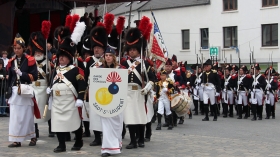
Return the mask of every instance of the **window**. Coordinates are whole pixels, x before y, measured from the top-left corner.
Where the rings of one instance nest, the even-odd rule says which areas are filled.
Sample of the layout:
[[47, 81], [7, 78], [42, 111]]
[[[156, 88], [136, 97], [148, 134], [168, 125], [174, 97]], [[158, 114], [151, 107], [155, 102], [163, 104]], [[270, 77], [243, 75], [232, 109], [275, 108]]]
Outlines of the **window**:
[[182, 30], [182, 49], [189, 49], [190, 48], [189, 37], [189, 30]]
[[234, 27], [224, 27], [223, 34], [224, 32], [224, 48], [228, 48], [234, 46], [236, 46], [237, 48], [238, 43], [237, 32], [237, 28], [236, 26]]
[[262, 46], [278, 46], [278, 24], [265, 24], [267, 25], [262, 25]]
[[238, 2], [237, 4], [238, 0], [223, 0], [224, 10], [224, 11], [237, 10], [238, 7], [237, 6]]
[[265, 7], [274, 6], [278, 6], [278, 0], [262, 0], [262, 6]]
[[208, 46], [209, 42], [209, 33], [208, 28], [204, 28], [202, 29], [201, 30], [201, 48], [204, 49], [208, 49], [208, 48], [209, 44]]

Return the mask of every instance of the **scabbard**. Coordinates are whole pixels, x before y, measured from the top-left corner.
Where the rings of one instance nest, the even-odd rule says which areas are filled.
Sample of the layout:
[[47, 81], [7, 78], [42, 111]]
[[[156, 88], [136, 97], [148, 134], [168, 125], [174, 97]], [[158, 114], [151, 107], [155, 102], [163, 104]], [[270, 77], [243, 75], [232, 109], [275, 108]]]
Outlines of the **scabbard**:
[[43, 119], [45, 119], [48, 109], [48, 105], [46, 103], [43, 114]]

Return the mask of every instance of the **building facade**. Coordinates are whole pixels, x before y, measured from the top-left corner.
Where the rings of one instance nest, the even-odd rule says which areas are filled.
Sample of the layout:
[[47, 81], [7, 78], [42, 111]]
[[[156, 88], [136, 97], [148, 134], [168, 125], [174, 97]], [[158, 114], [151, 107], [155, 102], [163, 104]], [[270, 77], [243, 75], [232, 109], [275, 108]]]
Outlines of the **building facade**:
[[[176, 2], [162, 4], [164, 0], [153, 0], [149, 2], [144, 2], [137, 4], [139, 7], [132, 10], [132, 22], [139, 19], [143, 16], [151, 17], [151, 11], [152, 9], [168, 50], [169, 58], [175, 53], [180, 61], [188, 61], [188, 64], [193, 64], [197, 62], [196, 54], [203, 54], [203, 60], [210, 58], [209, 47], [217, 47], [219, 50], [218, 63], [224, 63], [225, 59], [227, 63], [238, 64], [240, 56], [241, 64], [250, 64], [250, 53], [252, 54], [256, 62], [261, 64], [263, 70], [266, 68], [269, 62], [273, 61], [275, 69], [280, 69], [280, 55], [278, 38], [280, 33], [278, 31], [280, 19], [277, 15], [280, 13], [279, 5], [277, 0], [200, 0], [201, 3], [195, 4], [198, 1], [190, 0], [194, 2], [183, 5], [183, 0], [180, 7]], [[127, 11], [129, 7], [128, 3], [125, 3], [111, 12], [118, 15], [129, 17]], [[134, 22], [130, 26], [135, 27]], [[156, 3], [160, 4], [158, 8]]]

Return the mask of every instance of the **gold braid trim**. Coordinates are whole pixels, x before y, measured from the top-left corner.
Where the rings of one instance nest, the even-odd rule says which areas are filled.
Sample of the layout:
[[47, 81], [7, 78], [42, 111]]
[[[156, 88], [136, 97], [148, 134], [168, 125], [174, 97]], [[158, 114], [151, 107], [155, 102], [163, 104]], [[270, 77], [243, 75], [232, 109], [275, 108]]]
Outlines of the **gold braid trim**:
[[76, 76], [76, 80], [84, 80], [84, 77], [80, 74], [79, 74]]

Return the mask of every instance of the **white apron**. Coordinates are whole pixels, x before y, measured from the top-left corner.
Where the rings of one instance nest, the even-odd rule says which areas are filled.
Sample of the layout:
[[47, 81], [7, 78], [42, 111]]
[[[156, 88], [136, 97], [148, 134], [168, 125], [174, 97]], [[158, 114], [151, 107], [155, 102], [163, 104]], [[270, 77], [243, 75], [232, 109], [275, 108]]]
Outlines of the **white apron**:
[[147, 96], [147, 104], [146, 102], [147, 110], [147, 122], [151, 122], [151, 120], [154, 114], [154, 109], [153, 105], [154, 99], [154, 91], [151, 90]]
[[101, 117], [100, 116], [103, 130], [103, 137], [101, 150], [101, 154], [106, 153], [113, 154], [117, 154], [121, 153], [120, 147], [121, 149], [122, 145], [122, 139], [123, 121], [123, 113], [120, 113], [119, 115], [112, 117], [109, 118]]
[[88, 118], [86, 112], [87, 110], [89, 116], [89, 110], [90, 110], [89, 107], [89, 102], [84, 101], [84, 105], [86, 106], [83, 106], [82, 111], [83, 122], [84, 121], [89, 121], [89, 117]]
[[90, 121], [90, 130], [98, 131], [102, 131], [101, 119], [99, 115], [94, 111], [94, 106], [89, 104], [89, 115], [90, 119], [89, 117]]
[[[75, 103], [76, 101], [74, 95], [69, 87], [64, 83], [55, 83], [52, 88], [53, 88], [53, 97], [51, 113], [51, 124], [52, 132], [69, 132], [77, 130], [80, 126], [81, 125], [81, 121], [77, 107], [75, 107]], [[56, 96], [56, 91], [60, 91], [61, 96]]]
[[12, 95], [8, 102], [10, 105], [10, 111], [9, 132], [9, 141], [16, 142], [21, 142], [27, 139], [35, 138], [36, 137], [35, 133], [34, 118], [34, 104], [31, 98], [29, 98], [23, 97], [17, 94], [18, 87], [13, 85], [12, 90]]
[[[43, 117], [45, 105], [46, 105], [46, 101], [48, 97], [47, 93], [46, 92], [47, 86], [48, 88], [46, 80], [42, 79], [38, 80], [34, 82], [33, 81], [31, 86], [34, 88], [35, 97], [38, 105], [38, 107], [40, 111], [41, 117]], [[47, 122], [51, 117], [51, 112], [49, 111], [47, 111], [46, 117], [41, 119], [36, 119], [34, 116], [34, 123], [40, 123]], [[40, 86], [35, 86], [36, 82], [40, 82]]]
[[[138, 84], [134, 83], [130, 83], [129, 82], [128, 87], [127, 106], [124, 111], [124, 123], [128, 125], [131, 124], [135, 125], [136, 124], [147, 124], [147, 118], [145, 106], [145, 102], [144, 95], [141, 95], [141, 89], [142, 89]], [[132, 85], [138, 86], [138, 90], [132, 90]]]

